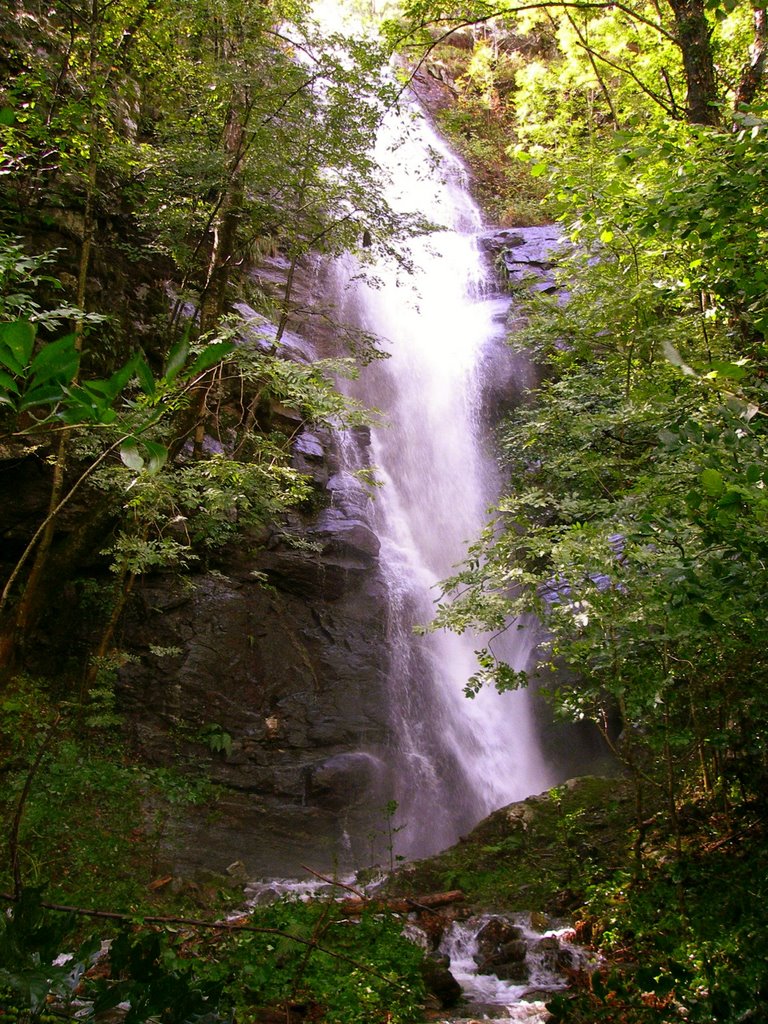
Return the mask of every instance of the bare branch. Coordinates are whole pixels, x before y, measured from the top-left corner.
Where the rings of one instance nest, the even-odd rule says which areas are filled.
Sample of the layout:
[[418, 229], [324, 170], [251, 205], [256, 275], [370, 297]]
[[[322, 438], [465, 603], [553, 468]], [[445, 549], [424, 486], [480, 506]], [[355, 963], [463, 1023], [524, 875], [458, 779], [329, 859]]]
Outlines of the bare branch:
[[[410, 991], [407, 987], [366, 965], [344, 954], [319, 945], [313, 939], [306, 939], [282, 930], [243, 924], [241, 919], [213, 922], [200, 919], [171, 916], [154, 916], [132, 915], [118, 912], [89, 909], [73, 906], [41, 901], [39, 905], [48, 910], [96, 919], [128, 924], [157, 925], [179, 925], [202, 929], [233, 933], [242, 932], [276, 936], [313, 948], [333, 958], [344, 962], [364, 973], [383, 981], [389, 985], [402, 991]], [[18, 896], [0, 892], [0, 900], [11, 903], [18, 902]]]

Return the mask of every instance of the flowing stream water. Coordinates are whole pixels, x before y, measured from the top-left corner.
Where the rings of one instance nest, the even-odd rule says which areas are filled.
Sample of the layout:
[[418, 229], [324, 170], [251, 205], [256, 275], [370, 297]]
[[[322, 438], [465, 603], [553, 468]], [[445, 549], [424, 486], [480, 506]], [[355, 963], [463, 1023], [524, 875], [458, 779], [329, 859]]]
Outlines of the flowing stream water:
[[[389, 200], [398, 211], [417, 211], [440, 228], [412, 242], [413, 273], [384, 262], [375, 269], [378, 285], [367, 284], [350, 261], [337, 264], [335, 286], [343, 318], [381, 337], [390, 357], [366, 368], [356, 394], [382, 414], [372, 432], [371, 457], [381, 484], [374, 503], [373, 523], [382, 545], [380, 558], [388, 589], [394, 795], [397, 801], [397, 851], [407, 856], [422, 856], [444, 848], [493, 809], [546, 788], [552, 782], [536, 741], [528, 693], [498, 694], [487, 687], [472, 701], [464, 696], [464, 686], [478, 667], [474, 652], [484, 641], [470, 632], [460, 635], [442, 631], [418, 638], [413, 627], [432, 620], [439, 581], [451, 574], [485, 524], [487, 509], [498, 492], [497, 470], [482, 409], [491, 351], [498, 357], [509, 298], [500, 294], [477, 240], [483, 229], [482, 216], [469, 194], [464, 168], [415, 107], [383, 130], [378, 157], [389, 179]], [[520, 670], [530, 661], [532, 637], [512, 630], [494, 644], [495, 652]], [[355, 467], [355, 453], [348, 452], [349, 470]]]

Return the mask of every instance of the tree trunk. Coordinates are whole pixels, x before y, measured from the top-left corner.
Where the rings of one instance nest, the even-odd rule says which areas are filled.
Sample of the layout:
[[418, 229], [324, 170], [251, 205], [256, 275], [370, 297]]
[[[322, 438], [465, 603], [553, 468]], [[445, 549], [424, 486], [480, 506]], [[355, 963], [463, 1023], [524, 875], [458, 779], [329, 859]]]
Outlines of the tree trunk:
[[703, 0], [668, 0], [675, 19], [677, 41], [681, 51], [687, 89], [686, 104], [688, 121], [695, 124], [718, 125], [720, 118], [719, 109], [717, 105], [718, 97], [711, 41], [711, 29], [707, 19]]
[[768, 53], [768, 20], [766, 8], [760, 8], [756, 7], [753, 12], [754, 40], [750, 49], [749, 60], [742, 70], [741, 78], [735, 95], [735, 107], [737, 111], [742, 107], [752, 103], [762, 82], [765, 70]]

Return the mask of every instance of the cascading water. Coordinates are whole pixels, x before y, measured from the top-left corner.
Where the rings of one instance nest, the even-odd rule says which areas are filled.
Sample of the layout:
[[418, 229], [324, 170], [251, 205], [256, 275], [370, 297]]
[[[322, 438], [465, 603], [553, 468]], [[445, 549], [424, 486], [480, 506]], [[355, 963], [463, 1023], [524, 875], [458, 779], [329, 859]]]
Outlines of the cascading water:
[[[385, 264], [376, 267], [377, 286], [367, 285], [349, 262], [336, 266], [338, 300], [343, 318], [383, 338], [390, 357], [367, 368], [357, 396], [382, 412], [382, 421], [372, 432], [371, 457], [383, 486], [376, 497], [373, 518], [382, 545], [380, 558], [389, 593], [390, 696], [392, 711], [394, 797], [398, 802], [398, 850], [408, 856], [426, 855], [446, 846], [493, 809], [542, 789], [551, 783], [535, 739], [527, 693], [499, 694], [486, 688], [472, 701], [462, 691], [477, 667], [474, 649], [483, 645], [475, 635], [439, 632], [418, 638], [412, 628], [432, 619], [437, 582], [449, 576], [485, 523], [486, 510], [497, 493], [496, 471], [481, 415], [484, 359], [491, 345], [498, 344], [508, 300], [494, 292], [476, 236], [482, 230], [482, 218], [467, 190], [464, 169], [417, 111], [412, 111], [405, 140], [392, 128], [383, 133], [379, 159], [390, 180], [388, 201], [399, 211], [417, 211], [441, 228], [412, 243], [413, 273]], [[504, 638], [503, 658], [523, 669], [530, 657], [532, 639], [517, 631]]]

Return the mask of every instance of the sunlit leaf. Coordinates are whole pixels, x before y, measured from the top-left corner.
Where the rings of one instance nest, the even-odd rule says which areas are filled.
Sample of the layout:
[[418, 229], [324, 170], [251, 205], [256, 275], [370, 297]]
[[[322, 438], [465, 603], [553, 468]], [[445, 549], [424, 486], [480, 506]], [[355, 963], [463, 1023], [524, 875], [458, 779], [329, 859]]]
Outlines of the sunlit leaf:
[[135, 440], [128, 440], [120, 447], [120, 457], [125, 466], [133, 471], [139, 472], [144, 468], [145, 462], [138, 450], [137, 444]]
[[205, 371], [223, 360], [235, 349], [235, 345], [230, 342], [218, 342], [210, 345], [201, 353], [197, 357], [190, 368], [185, 374], [186, 377], [193, 377]]
[[725, 488], [725, 484], [721, 473], [714, 469], [708, 468], [702, 471], [700, 475], [701, 484], [706, 494], [712, 497], [718, 497], [723, 494]]

